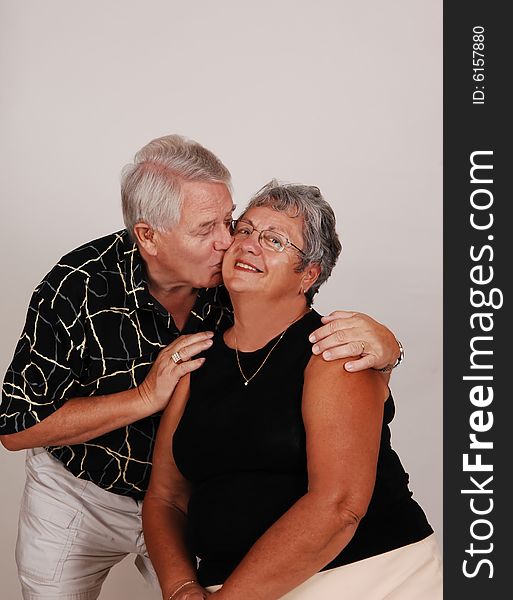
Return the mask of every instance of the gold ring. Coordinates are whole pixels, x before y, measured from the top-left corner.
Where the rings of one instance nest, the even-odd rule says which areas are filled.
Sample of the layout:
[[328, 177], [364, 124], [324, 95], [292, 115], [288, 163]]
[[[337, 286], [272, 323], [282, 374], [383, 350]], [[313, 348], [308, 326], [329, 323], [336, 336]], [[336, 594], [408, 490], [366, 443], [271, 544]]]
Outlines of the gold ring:
[[362, 350], [361, 354], [364, 354], [365, 350], [365, 342], [363, 341], [361, 341]]
[[173, 361], [175, 364], [179, 364], [183, 362], [183, 360], [180, 355], [179, 351], [177, 351], [173, 353], [171, 357]]

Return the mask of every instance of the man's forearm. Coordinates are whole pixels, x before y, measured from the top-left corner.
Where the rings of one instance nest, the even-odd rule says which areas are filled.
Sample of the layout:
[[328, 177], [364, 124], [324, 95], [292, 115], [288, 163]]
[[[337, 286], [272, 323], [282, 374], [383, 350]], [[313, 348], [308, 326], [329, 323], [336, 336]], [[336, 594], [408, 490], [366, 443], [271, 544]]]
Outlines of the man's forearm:
[[141, 399], [138, 388], [103, 396], [71, 398], [64, 405], [39, 423], [25, 430], [16, 433], [0, 436], [0, 442], [9, 450], [13, 451], [44, 446], [72, 445], [82, 443], [141, 419], [152, 414], [152, 408]]

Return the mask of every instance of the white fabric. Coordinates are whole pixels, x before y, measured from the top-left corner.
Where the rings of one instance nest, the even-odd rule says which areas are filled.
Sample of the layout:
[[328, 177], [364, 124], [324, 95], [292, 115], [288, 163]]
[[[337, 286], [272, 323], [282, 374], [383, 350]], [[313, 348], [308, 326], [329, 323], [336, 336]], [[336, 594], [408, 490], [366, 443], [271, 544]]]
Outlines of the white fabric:
[[[442, 585], [442, 564], [440, 551], [435, 536], [432, 535], [422, 541], [370, 558], [316, 574], [284, 596], [282, 600], [440, 600], [443, 596]], [[215, 591], [222, 586], [213, 586], [206, 588], [210, 591]]]
[[136, 565], [145, 578], [155, 589], [159, 589], [157, 578], [147, 554], [142, 532], [141, 510], [142, 502], [106, 491], [92, 483], [75, 477], [65, 469], [63, 465], [42, 448], [27, 451], [26, 462], [26, 482], [21, 504], [16, 552], [16, 559], [24, 600], [95, 600], [98, 596], [103, 582], [111, 568], [129, 554], [136, 554]]

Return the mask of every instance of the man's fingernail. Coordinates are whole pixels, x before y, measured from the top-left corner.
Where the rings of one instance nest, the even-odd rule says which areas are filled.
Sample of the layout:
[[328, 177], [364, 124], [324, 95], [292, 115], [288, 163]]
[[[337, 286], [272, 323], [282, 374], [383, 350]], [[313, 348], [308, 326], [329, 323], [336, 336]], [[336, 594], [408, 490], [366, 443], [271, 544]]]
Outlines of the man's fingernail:
[[316, 340], [316, 336], [313, 334], [312, 333], [309, 337], [309, 341], [312, 343], [314, 343]]
[[313, 353], [315, 354], [319, 354], [320, 350], [318, 345], [314, 345], [312, 349]]
[[353, 368], [353, 363], [346, 363], [345, 365], [345, 369], [348, 371], [352, 371], [354, 367]]
[[330, 359], [332, 355], [330, 351], [327, 351], [323, 353], [323, 358], [328, 360], [329, 359]]

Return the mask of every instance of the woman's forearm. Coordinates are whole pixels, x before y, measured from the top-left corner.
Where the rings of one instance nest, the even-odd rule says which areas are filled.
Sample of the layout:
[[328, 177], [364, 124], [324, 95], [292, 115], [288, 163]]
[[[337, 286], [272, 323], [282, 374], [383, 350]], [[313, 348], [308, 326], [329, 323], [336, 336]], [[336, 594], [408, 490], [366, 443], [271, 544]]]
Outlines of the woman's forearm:
[[271, 600], [278, 599], [316, 573], [333, 559], [347, 544], [353, 536], [359, 523], [359, 516], [344, 507], [344, 503], [324, 498], [318, 494], [309, 492], [298, 501], [277, 521], [267, 531], [253, 546], [219, 591], [212, 595], [220, 600]]
[[142, 513], [144, 533], [147, 550], [158, 577], [164, 599], [167, 599], [182, 581], [193, 580], [197, 579], [195, 558], [190, 553], [185, 542], [185, 532], [187, 517], [179, 508], [157, 497], [147, 495], [144, 500]]

